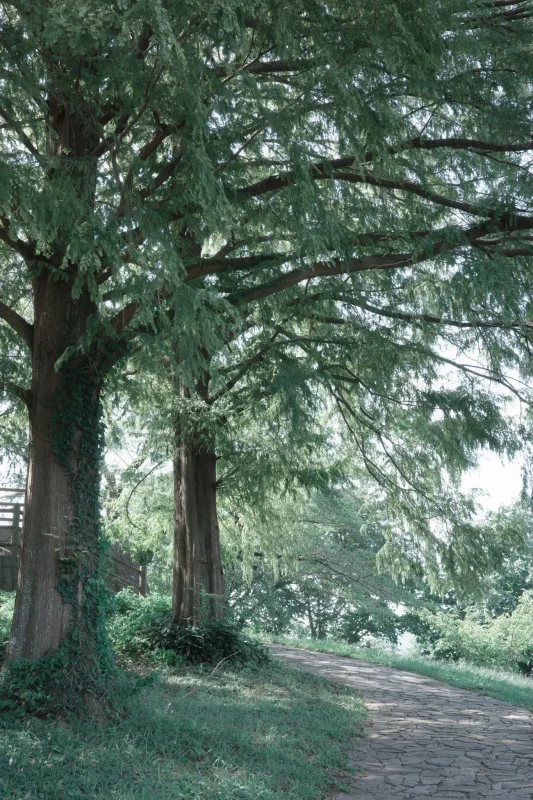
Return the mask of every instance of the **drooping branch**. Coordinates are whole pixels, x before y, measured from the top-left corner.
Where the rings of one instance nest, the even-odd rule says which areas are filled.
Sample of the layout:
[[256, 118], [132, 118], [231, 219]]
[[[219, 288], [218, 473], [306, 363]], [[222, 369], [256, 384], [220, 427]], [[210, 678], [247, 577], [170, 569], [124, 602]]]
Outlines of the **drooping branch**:
[[282, 330], [280, 326], [277, 326], [266, 344], [260, 348], [255, 354], [237, 366], [236, 372], [230, 380], [226, 383], [225, 387], [209, 398], [209, 404], [211, 405], [224, 396], [241, 380], [254, 365], [261, 362], [266, 356], [269, 350]]
[[6, 381], [4, 382], [0, 382], [0, 392], [4, 392], [13, 396], [22, 401], [28, 409], [31, 402], [31, 394], [30, 390], [26, 389], [11, 381]]
[[527, 406], [531, 406], [531, 401], [517, 389], [513, 382], [506, 376], [504, 376], [487, 367], [459, 362], [439, 354], [429, 348], [424, 348], [417, 344], [414, 348], [427, 355], [428, 355], [436, 361], [447, 364], [456, 369], [464, 374], [477, 378], [484, 378], [500, 385], [508, 390]]
[[19, 336], [28, 347], [31, 353], [33, 350], [34, 327], [15, 311], [11, 307], [0, 301], [0, 318], [7, 322], [10, 326]]
[[[521, 143], [502, 143], [458, 137], [447, 137], [435, 139], [425, 139], [421, 137], [416, 137], [403, 144], [387, 148], [389, 154], [394, 155], [413, 149], [428, 150], [448, 148], [458, 150], [473, 151], [484, 153], [524, 152], [533, 150], [533, 141]], [[315, 163], [309, 167], [309, 175], [316, 180], [330, 178], [339, 178], [335, 171], [371, 162], [375, 155], [370, 151], [364, 154], [363, 158], [355, 156], [346, 156]], [[237, 193], [253, 197], [281, 189], [294, 184], [296, 175], [290, 170], [286, 173], [272, 175], [253, 184], [240, 188]], [[378, 180], [369, 173], [365, 172], [361, 174], [357, 173], [361, 183], [369, 183]], [[408, 182], [390, 182], [385, 183], [396, 183], [395, 186], [385, 186], [385, 188], [391, 188], [414, 187], [418, 185]]]
[[456, 320], [423, 313], [413, 313], [397, 311], [391, 309], [378, 307], [362, 302], [354, 302], [353, 304], [371, 313], [376, 315], [407, 322], [424, 322], [465, 329], [492, 328], [512, 330], [512, 329], [533, 328], [533, 321], [516, 321], [506, 322], [502, 320], [491, 320], [485, 321], [481, 320], [469, 321]]

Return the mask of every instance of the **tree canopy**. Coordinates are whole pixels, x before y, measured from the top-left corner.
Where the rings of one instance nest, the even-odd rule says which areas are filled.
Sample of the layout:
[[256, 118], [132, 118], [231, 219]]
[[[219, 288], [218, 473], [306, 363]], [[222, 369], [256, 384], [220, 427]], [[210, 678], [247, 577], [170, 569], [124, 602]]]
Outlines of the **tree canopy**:
[[[403, 1], [369, 8], [366, 4], [323, 6], [307, 1], [289, 9], [278, 3], [153, 4], [13, 3], [4, 6], [2, 34], [2, 241], [12, 260], [21, 260], [30, 268], [26, 280], [48, 271], [57, 279], [70, 279], [75, 296], [85, 288], [96, 307], [80, 337], [121, 338], [126, 329], [145, 333], [161, 322], [162, 306], [185, 332], [202, 301], [209, 316], [209, 331], [219, 311], [246, 314], [245, 303], [289, 290], [292, 306], [313, 309], [316, 294], [376, 319], [445, 323], [449, 326], [524, 325], [530, 228], [530, 100], [529, 16], [522, 4], [442, 3]], [[32, 331], [14, 311], [3, 308], [2, 316], [29, 345]]]

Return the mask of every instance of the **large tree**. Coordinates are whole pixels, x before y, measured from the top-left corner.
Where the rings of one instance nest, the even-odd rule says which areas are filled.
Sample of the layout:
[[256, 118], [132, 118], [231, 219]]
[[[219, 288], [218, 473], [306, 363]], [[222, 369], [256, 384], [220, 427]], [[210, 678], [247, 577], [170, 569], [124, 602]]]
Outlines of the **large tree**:
[[[31, 386], [4, 385], [29, 406], [31, 438], [26, 521], [10, 657], [35, 659], [57, 649], [69, 632], [76, 664], [92, 668], [98, 651], [98, 593], [95, 589], [99, 543], [100, 393], [111, 366], [155, 333], [165, 335], [186, 376], [179, 391], [206, 393], [202, 369], [233, 328], [246, 325], [247, 304], [258, 301], [264, 312], [282, 320], [297, 309], [310, 309], [317, 320], [333, 307], [337, 318], [356, 307], [366, 319], [433, 320], [482, 332], [494, 324], [520, 330], [528, 314], [531, 191], [527, 155], [530, 150], [530, 2], [413, 1], [322, 5], [314, 2], [190, 3], [15, 2], [2, 5], [0, 78], [1, 154], [0, 236], [7, 297], [16, 296], [11, 281], [32, 295], [31, 319], [2, 300], [0, 314], [31, 354]], [[179, 438], [182, 498], [197, 474], [212, 484], [212, 472], [194, 465], [195, 453]]]

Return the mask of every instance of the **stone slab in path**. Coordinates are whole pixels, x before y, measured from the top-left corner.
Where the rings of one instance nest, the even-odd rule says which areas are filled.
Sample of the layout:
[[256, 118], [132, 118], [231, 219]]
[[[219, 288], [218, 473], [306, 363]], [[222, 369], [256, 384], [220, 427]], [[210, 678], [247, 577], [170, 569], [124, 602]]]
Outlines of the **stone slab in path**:
[[272, 652], [292, 665], [314, 672], [352, 688], [364, 698], [369, 714], [366, 738], [362, 739], [353, 755], [353, 765], [358, 771], [349, 794], [336, 795], [332, 800], [406, 800], [424, 798], [439, 800], [533, 800], [533, 716], [526, 709], [444, 684], [430, 678], [376, 664], [288, 647], [271, 645]]

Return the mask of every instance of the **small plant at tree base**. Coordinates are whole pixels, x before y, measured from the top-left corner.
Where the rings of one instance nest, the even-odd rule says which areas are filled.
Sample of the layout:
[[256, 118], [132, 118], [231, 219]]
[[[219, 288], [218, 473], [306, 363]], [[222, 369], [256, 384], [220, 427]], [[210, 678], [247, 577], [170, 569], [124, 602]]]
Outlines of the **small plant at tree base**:
[[160, 595], [152, 595], [146, 598], [136, 597], [130, 590], [124, 590], [116, 596], [116, 613], [110, 623], [111, 638], [117, 653], [127, 656], [136, 660], [146, 658], [171, 665], [183, 663], [191, 664], [216, 663], [225, 660], [233, 665], [246, 666], [259, 666], [267, 664], [270, 660], [268, 650], [262, 645], [246, 637], [233, 622], [221, 620], [212, 620], [201, 623], [198, 627], [180, 626], [173, 621], [170, 598]]

